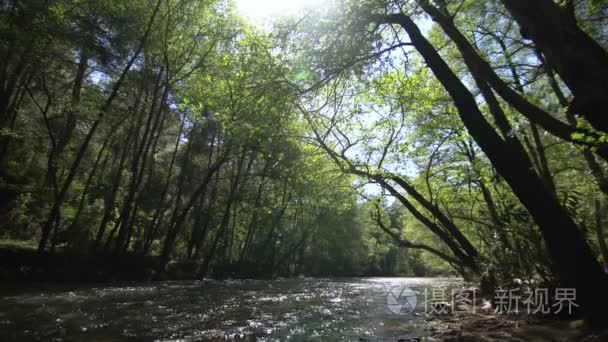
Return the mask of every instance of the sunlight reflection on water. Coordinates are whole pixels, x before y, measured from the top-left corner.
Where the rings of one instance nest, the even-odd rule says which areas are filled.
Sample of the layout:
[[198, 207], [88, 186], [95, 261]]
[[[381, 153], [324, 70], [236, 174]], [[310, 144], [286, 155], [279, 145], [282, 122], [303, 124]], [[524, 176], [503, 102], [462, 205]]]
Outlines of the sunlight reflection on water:
[[226, 339], [279, 341], [288, 340], [348, 340], [373, 337], [412, 336], [426, 336], [424, 321], [415, 315], [403, 316], [394, 315], [387, 310], [386, 299], [387, 291], [396, 286], [407, 286], [412, 288], [458, 286], [462, 281], [454, 278], [368, 278], [316, 279], [305, 279], [202, 281], [174, 281], [115, 287], [95, 287], [67, 290], [63, 289], [2, 297], [0, 303], [0, 341], [79, 341], [83, 340], [110, 341], [193, 341]]

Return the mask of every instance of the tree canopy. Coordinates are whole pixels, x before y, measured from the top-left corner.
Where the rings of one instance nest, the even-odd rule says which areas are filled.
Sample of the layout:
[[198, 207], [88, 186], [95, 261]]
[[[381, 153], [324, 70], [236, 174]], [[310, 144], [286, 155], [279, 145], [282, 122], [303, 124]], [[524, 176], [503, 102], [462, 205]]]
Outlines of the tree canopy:
[[334, 1], [276, 21], [266, 30], [242, 18], [231, 1], [159, 0], [114, 1], [10, 0], [0, 6], [0, 238], [33, 242], [39, 252], [76, 251], [85, 255], [151, 255], [159, 258], [159, 275], [174, 261], [192, 261], [197, 276], [238, 274], [242, 276], [456, 274], [501, 286], [517, 279], [578, 288], [583, 308], [597, 324], [608, 301], [608, 251], [604, 234], [608, 196], [608, 126], [606, 117], [608, 81], [608, 7], [603, 1], [511, 0]]

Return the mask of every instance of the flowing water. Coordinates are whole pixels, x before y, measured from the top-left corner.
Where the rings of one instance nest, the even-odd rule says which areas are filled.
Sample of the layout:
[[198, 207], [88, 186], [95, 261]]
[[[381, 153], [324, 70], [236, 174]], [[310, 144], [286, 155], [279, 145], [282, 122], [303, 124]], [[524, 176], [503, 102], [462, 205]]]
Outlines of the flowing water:
[[306, 279], [199, 281], [172, 281], [105, 287], [60, 288], [40, 290], [31, 289], [0, 297], [0, 341], [217, 341], [228, 340], [261, 341], [298, 341], [373, 340], [400, 337], [422, 337], [428, 334], [419, 312], [424, 310], [419, 303], [415, 311], [406, 315], [392, 313], [386, 300], [390, 292], [406, 286], [420, 292], [427, 288], [442, 288], [460, 285], [460, 280], [451, 278], [365, 278], [319, 279]]

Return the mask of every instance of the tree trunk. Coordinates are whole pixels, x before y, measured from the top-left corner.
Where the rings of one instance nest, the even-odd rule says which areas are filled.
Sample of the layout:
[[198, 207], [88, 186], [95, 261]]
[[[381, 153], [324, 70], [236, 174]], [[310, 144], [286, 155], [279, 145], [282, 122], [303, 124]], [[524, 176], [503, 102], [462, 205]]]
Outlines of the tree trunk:
[[101, 243], [108, 223], [112, 216], [116, 200], [116, 196], [119, 189], [122, 178], [122, 170], [127, 159], [128, 151], [130, 147], [131, 139], [134, 127], [132, 124], [129, 130], [128, 130], [124, 145], [117, 168], [115, 170], [116, 173], [114, 177], [110, 191], [105, 194], [104, 203], [104, 212], [99, 226], [97, 231], [96, 238], [92, 247], [93, 252], [97, 251]]
[[[156, 111], [157, 96], [160, 88], [163, 69], [161, 68], [156, 81], [152, 95], [150, 108], [147, 120], [141, 141], [135, 143], [131, 167], [131, 174], [129, 186], [127, 194], [117, 225], [118, 233], [115, 246], [116, 253], [126, 250], [128, 243], [127, 235], [132, 222], [135, 201], [135, 197], [141, 184], [150, 142], [153, 138], [153, 133], [156, 129], [162, 112], [162, 108], [165, 96], [162, 97], [160, 105], [161, 110]], [[138, 138], [139, 134], [134, 136]]]
[[[81, 195], [76, 213], [72, 222], [68, 230], [75, 231], [78, 227], [80, 217], [84, 209], [85, 201], [90, 187], [93, 182], [93, 178], [96, 174], [100, 162], [112, 135], [111, 133], [104, 141], [99, 151], [92, 168], [85, 182], [85, 186], [83, 190]], [[102, 170], [107, 160], [108, 156], [107, 154], [102, 165]]]
[[223, 155], [218, 156], [216, 160], [207, 171], [203, 180], [191, 196], [189, 200], [181, 211], [180, 215], [176, 219], [174, 224], [169, 226], [169, 229], [165, 238], [161, 258], [160, 271], [163, 271], [168, 261], [174, 245], [177, 236], [190, 211], [200, 196], [205, 192], [210, 181], [214, 174], [219, 171], [220, 168], [228, 157], [229, 151], [225, 151]]
[[262, 196], [264, 188], [266, 175], [267, 170], [270, 165], [270, 159], [267, 159], [263, 168], [259, 186], [256, 195], [254, 202], [253, 209], [249, 223], [247, 227], [245, 236], [241, 250], [239, 254], [239, 262], [243, 261], [246, 256], [255, 231], [255, 225], [258, 223], [257, 220], [259, 212], [260, 203]]
[[595, 203], [595, 223], [596, 235], [601, 256], [603, 261], [604, 271], [608, 274], [608, 249], [605, 238], [604, 233], [604, 228], [602, 223], [601, 208], [600, 202], [596, 198]]
[[205, 209], [205, 213], [203, 226], [198, 236], [194, 242], [194, 248], [193, 255], [192, 259], [199, 260], [201, 256], [202, 251], [202, 247], [206, 239], [208, 231], [212, 224], [213, 218], [212, 211], [212, 207], [215, 202], [217, 198], [219, 178], [219, 173], [216, 173], [216, 177], [214, 185], [211, 190], [211, 192], [206, 204]]
[[428, 0], [417, 0], [417, 2], [431, 17], [435, 22], [439, 24], [448, 37], [455, 43], [463, 57], [464, 61], [472, 75], [478, 80], [482, 80], [486, 82], [511, 106], [528, 119], [541, 127], [550, 133], [563, 140], [576, 144], [587, 146], [597, 146], [597, 152], [603, 159], [608, 160], [608, 146], [604, 143], [588, 143], [572, 138], [573, 134], [578, 132], [590, 137], [598, 138], [598, 136], [592, 132], [578, 129], [577, 127], [563, 122], [557, 119], [544, 110], [528, 101], [527, 99], [513, 89], [496, 74], [488, 62], [487, 62], [480, 56], [462, 33], [458, 30], [452, 18], [446, 15], [436, 8], [429, 4]]
[[573, 113], [579, 114], [589, 121], [595, 129], [608, 133], [608, 118], [606, 111], [608, 104], [608, 54], [604, 48], [583, 31], [577, 24], [575, 19], [570, 12], [562, 8], [552, 0], [502, 0], [502, 2], [520, 26], [520, 30], [523, 38], [532, 40], [543, 55], [547, 63], [559, 74], [574, 96], [573, 101], [570, 105]]
[[38, 248], [38, 252], [43, 252], [46, 248], [50, 232], [56, 228], [58, 215], [57, 216], [69, 189], [76, 175], [78, 169], [92, 139], [104, 116], [108, 112], [122, 85], [125, 79], [127, 74], [138, 57], [147, 39], [152, 27], [155, 18], [159, 10], [162, 0], [158, 0], [156, 5], [148, 22], [145, 33], [140, 40], [137, 49], [122, 71], [109, 96], [100, 110], [97, 117], [91, 126], [83, 142], [78, 150], [75, 158], [70, 167], [66, 178], [57, 197], [53, 203], [50, 216], [46, 223], [42, 227], [42, 233]]
[[421, 54], [426, 63], [452, 98], [462, 121], [469, 132], [508, 184], [538, 225], [545, 241], [549, 253], [558, 270], [562, 286], [576, 289], [581, 306], [592, 326], [598, 327], [604, 325], [603, 312], [608, 305], [608, 294], [605, 290], [608, 286], [608, 278], [598, 263], [577, 226], [555, 197], [550, 194], [534, 172], [528, 158], [499, 137], [494, 130], [486, 121], [478, 107], [474, 97], [422, 34], [412, 19], [402, 14], [382, 16], [380, 23], [399, 24], [408, 34], [417, 51]]
[[238, 184], [240, 178], [245, 157], [245, 150], [242, 154], [237, 163], [237, 169], [236, 173], [232, 178], [232, 179], [225, 209], [217, 232], [210, 249], [204, 260], [204, 261], [201, 267], [199, 275], [203, 277], [207, 274], [210, 265], [215, 255], [220, 239], [224, 237], [230, 219], [230, 215], [237, 190]]

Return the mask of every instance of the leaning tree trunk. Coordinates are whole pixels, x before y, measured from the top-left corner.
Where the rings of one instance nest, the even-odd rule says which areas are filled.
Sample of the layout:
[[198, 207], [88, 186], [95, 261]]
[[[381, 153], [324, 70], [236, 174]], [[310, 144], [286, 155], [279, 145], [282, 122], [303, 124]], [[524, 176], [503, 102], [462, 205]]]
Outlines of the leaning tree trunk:
[[[556, 118], [541, 108], [532, 103], [502, 80], [487, 61], [482, 58], [472, 45], [456, 26], [453, 18], [449, 16], [430, 4], [428, 0], [417, 0], [417, 2], [443, 30], [458, 48], [468, 69], [479, 84], [479, 79], [486, 82], [512, 107], [528, 119], [544, 129], [551, 134], [563, 140], [579, 145], [597, 147], [595, 153], [608, 162], [608, 145], [599, 141], [599, 136], [593, 132], [579, 128], [575, 125], [567, 124]], [[583, 134], [593, 139], [573, 139], [575, 133]]]
[[608, 273], [608, 249], [605, 238], [604, 231], [604, 227], [602, 223], [601, 206], [599, 200], [595, 199], [595, 223], [596, 235], [601, 256], [603, 261], [604, 271]]
[[201, 184], [196, 189], [192, 194], [184, 207], [181, 211], [179, 215], [175, 218], [174, 223], [170, 225], [164, 242], [161, 258], [161, 262], [159, 266], [159, 271], [163, 272], [172, 252], [176, 238], [182, 227], [191, 209], [196, 203], [200, 196], [204, 194], [215, 173], [219, 171], [219, 170], [226, 160], [230, 152], [228, 149], [223, 155], [219, 155], [212, 165], [208, 169]]
[[590, 324], [594, 327], [603, 327], [605, 319], [604, 311], [608, 304], [608, 294], [605, 290], [608, 286], [608, 278], [601, 268], [579, 229], [567, 212], [553, 195], [549, 193], [533, 170], [528, 158], [499, 136], [485, 119], [477, 105], [474, 97], [458, 77], [449, 67], [436, 50], [422, 34], [412, 19], [403, 14], [381, 16], [378, 21], [382, 23], [400, 25], [408, 34], [412, 43], [442, 85], [452, 98], [462, 121], [469, 132], [531, 215], [539, 227], [551, 258], [558, 270], [562, 287], [577, 288], [577, 298]]
[[562, 78], [575, 97], [570, 105], [573, 112], [582, 116], [590, 122], [593, 127], [604, 132], [608, 132], [608, 116], [606, 110], [608, 103], [608, 56], [606, 50], [579, 27], [572, 12], [561, 7], [552, 0], [501, 0], [519, 25], [522, 37], [526, 39], [531, 39], [542, 53], [546, 61]]
[[158, 1], [148, 21], [146, 30], [140, 39], [136, 50], [122, 71], [109, 96], [104, 103], [89, 130], [77, 152], [74, 160], [71, 164], [66, 178], [57, 197], [55, 199], [50, 212], [49, 218], [42, 227], [42, 232], [38, 247], [38, 252], [43, 252], [46, 248], [50, 234], [59, 224], [58, 220], [61, 208], [70, 187], [74, 179], [91, 141], [103, 118], [110, 109], [113, 102], [118, 95], [118, 93], [128, 73], [138, 57], [144, 46], [151, 31], [156, 16], [160, 8], [162, 0]]
[[204, 277], [207, 273], [210, 265], [215, 255], [220, 239], [224, 237], [230, 218], [233, 203], [235, 202], [238, 183], [241, 177], [242, 168], [245, 157], [245, 151], [244, 151], [238, 161], [236, 166], [236, 170], [235, 174], [232, 178], [226, 205], [222, 218], [212, 244], [208, 253], [203, 262], [199, 271], [199, 276]]

